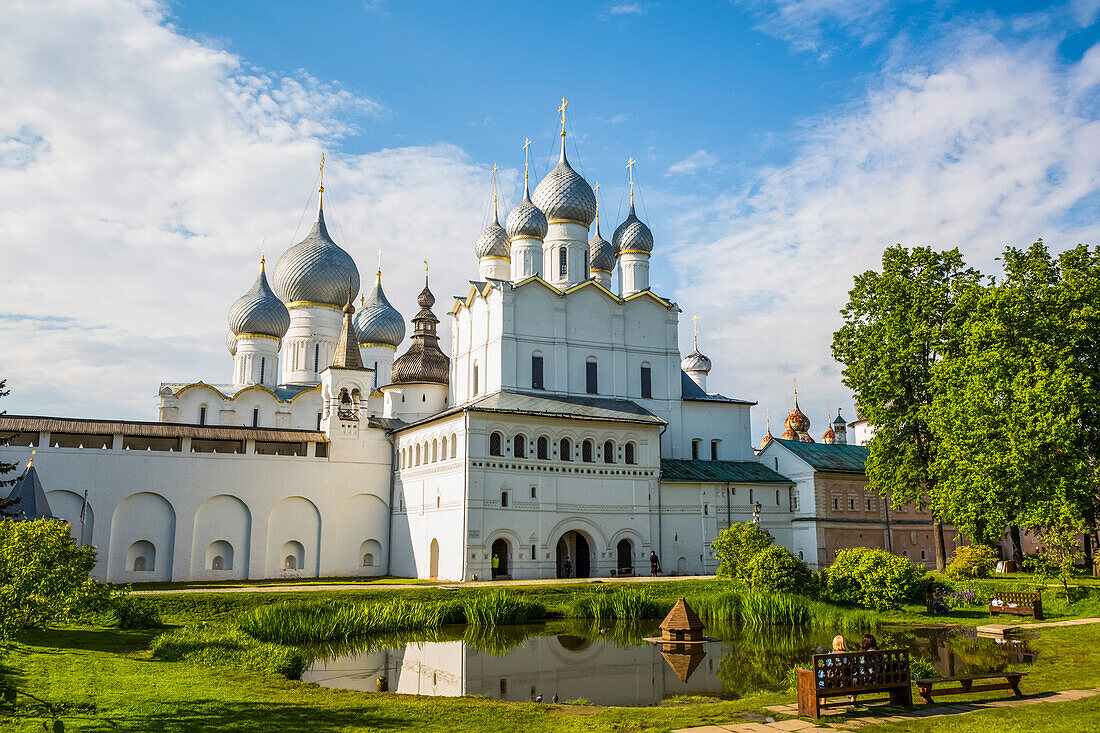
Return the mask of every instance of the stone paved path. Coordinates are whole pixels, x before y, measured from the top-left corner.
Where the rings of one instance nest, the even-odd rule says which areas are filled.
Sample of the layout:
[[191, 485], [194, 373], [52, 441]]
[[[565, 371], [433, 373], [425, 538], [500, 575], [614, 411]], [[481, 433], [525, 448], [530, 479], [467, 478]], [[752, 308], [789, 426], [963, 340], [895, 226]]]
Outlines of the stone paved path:
[[580, 584], [596, 582], [654, 582], [713, 579], [714, 576], [636, 576], [630, 577], [579, 578], [557, 579], [483, 581], [469, 581], [458, 583], [407, 584], [379, 583], [290, 584], [249, 586], [227, 586], [172, 588], [162, 588], [145, 590], [135, 589], [133, 594], [172, 594], [266, 592], [299, 592], [345, 590], [453, 590], [459, 588], [573, 584]]
[[[827, 715], [816, 723], [795, 718], [782, 719], [771, 722], [755, 722], [715, 725], [679, 729], [673, 733], [773, 733], [780, 731], [844, 730], [857, 730], [878, 724], [969, 713], [1000, 707], [1017, 707], [1045, 703], [1067, 702], [1100, 695], [1100, 687], [1087, 689], [1034, 694], [1019, 698], [931, 706], [912, 711], [897, 712], [890, 710], [893, 714], [883, 717], [870, 717], [830, 722]], [[770, 706], [766, 708], [779, 715], [797, 716], [797, 704]]]

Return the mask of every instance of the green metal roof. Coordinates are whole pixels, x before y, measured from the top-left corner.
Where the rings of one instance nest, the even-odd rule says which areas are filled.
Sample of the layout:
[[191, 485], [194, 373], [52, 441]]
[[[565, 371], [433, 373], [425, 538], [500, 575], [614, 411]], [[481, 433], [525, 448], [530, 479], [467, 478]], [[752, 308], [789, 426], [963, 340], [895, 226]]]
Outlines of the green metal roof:
[[778, 443], [812, 466], [816, 470], [830, 472], [865, 474], [865, 464], [869, 454], [869, 449], [861, 445], [810, 443], [774, 438], [773, 442]]
[[789, 485], [795, 482], [756, 461], [725, 461], [703, 460], [661, 459], [661, 482], [707, 483], [764, 483]]

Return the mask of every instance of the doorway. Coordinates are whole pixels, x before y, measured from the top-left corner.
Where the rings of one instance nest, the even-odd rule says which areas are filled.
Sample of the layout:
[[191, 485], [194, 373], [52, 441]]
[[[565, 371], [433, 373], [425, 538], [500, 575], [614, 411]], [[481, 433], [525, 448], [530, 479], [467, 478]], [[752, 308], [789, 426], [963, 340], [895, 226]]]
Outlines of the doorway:
[[438, 540], [433, 538], [430, 547], [430, 558], [429, 579], [433, 580], [438, 578], [439, 562], [439, 545]]
[[[586, 578], [590, 576], [591, 569], [590, 558], [590, 546], [585, 536], [576, 530], [566, 532], [559, 540], [557, 544], [557, 577], [561, 578], [568, 577]], [[571, 571], [567, 574], [565, 568], [565, 562], [567, 558], [571, 561]]]
[[497, 567], [491, 567], [491, 577], [494, 578], [510, 575], [509, 566], [509, 546], [506, 540], [502, 539], [498, 539], [491, 545], [491, 558], [497, 558]]
[[617, 570], [619, 575], [633, 575], [633, 553], [631, 541], [627, 539], [621, 539], [617, 545]]

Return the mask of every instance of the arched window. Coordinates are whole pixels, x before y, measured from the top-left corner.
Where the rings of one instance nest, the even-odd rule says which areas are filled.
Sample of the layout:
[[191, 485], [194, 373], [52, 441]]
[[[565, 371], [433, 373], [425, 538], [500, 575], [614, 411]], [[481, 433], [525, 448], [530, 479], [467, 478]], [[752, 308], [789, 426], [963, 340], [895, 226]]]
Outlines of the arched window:
[[721, 441], [717, 439], [711, 439], [711, 460], [719, 460], [719, 450]]
[[640, 390], [642, 398], [652, 398], [652, 372], [651, 367], [647, 361], [641, 365], [640, 372]]
[[476, 360], [473, 364], [472, 375], [472, 395], [477, 396], [479, 393], [479, 366]]
[[319, 343], [315, 344], [314, 363], [314, 370], [315, 372], [319, 371]]
[[700, 456], [700, 448], [702, 441], [699, 439], [693, 439], [691, 442], [691, 456], [692, 460], [699, 460]]
[[525, 437], [521, 434], [515, 436], [513, 439], [513, 456], [516, 458], [526, 458], [526, 442]]
[[594, 462], [594, 450], [595, 448], [593, 440], [585, 440], [582, 444], [582, 462]]
[[628, 442], [625, 446], [625, 462], [632, 465], [637, 463], [636, 456], [636, 448], [634, 442]]
[[439, 440], [433, 439], [432, 444], [432, 462], [437, 462], [439, 459], [439, 455], [438, 448], [439, 450], [438, 441]]
[[206, 425], [207, 405], [203, 404], [199, 406], [199, 425]]
[[506, 508], [509, 506], [509, 498], [510, 500], [509, 493], [511, 492], [505, 491], [501, 491], [501, 507]]
[[595, 357], [588, 357], [586, 364], [586, 392], [589, 394], [598, 394], [598, 366]]
[[445, 460], [448, 456], [448, 439], [445, 435], [441, 441], [441, 459]]
[[606, 441], [603, 446], [603, 458], [605, 463], [615, 463], [615, 447], [613, 441]]
[[420, 465], [421, 461], [421, 447], [419, 443], [417, 443], [415, 451], [415, 465]]
[[537, 443], [537, 455], [538, 459], [545, 460], [549, 459], [549, 439], [545, 436], [539, 436]]
[[407, 465], [406, 452], [407, 452], [405, 448], [402, 448], [400, 454], [400, 466], [403, 470]]
[[571, 441], [567, 438], [561, 438], [559, 445], [559, 456], [562, 461], [572, 461], [571, 446]]
[[503, 435], [498, 432], [494, 432], [490, 435], [489, 442], [489, 454], [492, 456], [503, 456], [502, 443]]
[[564, 246], [559, 249], [559, 275], [563, 277], [568, 275], [568, 249]]
[[531, 359], [532, 375], [532, 389], [544, 389], [544, 361], [541, 352], [536, 351], [532, 355]]
[[451, 441], [450, 458], [455, 458], [457, 453], [457, 438], [456, 434], [452, 433], [451, 437]]

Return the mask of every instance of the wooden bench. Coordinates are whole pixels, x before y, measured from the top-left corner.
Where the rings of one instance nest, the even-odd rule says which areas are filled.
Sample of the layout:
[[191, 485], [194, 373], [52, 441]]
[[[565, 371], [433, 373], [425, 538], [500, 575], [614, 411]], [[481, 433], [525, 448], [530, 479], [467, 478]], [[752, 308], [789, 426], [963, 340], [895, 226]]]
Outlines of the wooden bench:
[[[1019, 687], [1020, 678], [1027, 673], [1007, 672], [945, 678], [920, 679], [915, 681], [921, 698], [927, 703], [933, 703], [933, 695], [953, 695], [994, 690], [1011, 690], [1017, 698], [1023, 695]], [[1003, 683], [973, 685], [974, 680], [1005, 679]], [[959, 682], [959, 686], [935, 690], [935, 685]]]
[[[886, 702], [908, 708], [912, 708], [912, 694], [909, 667], [909, 655], [905, 649], [813, 655], [810, 669], [797, 669], [798, 714], [819, 719], [822, 710], [851, 705], [850, 696], [888, 692], [888, 697], [860, 700], [859, 704]], [[828, 702], [829, 698], [845, 698], [840, 702]]]
[[[989, 606], [990, 616], [1002, 613], [1033, 616], [1038, 621], [1044, 619], [1040, 593], [1009, 591], [1003, 591], [996, 594]], [[993, 600], [1001, 600], [1004, 605], [993, 605]], [[1008, 604], [1016, 604], [1011, 606]]]

